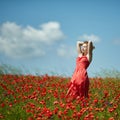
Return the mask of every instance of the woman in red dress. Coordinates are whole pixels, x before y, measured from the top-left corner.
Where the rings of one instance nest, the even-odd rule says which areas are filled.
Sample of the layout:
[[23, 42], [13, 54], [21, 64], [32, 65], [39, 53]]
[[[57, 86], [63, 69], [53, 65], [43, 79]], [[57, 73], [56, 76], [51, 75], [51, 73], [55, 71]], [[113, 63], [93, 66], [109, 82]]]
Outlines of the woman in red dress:
[[89, 82], [88, 74], [87, 73], [87, 69], [92, 60], [92, 52], [95, 47], [94, 47], [92, 42], [90, 41], [86, 41], [82, 42], [78, 41], [77, 44], [78, 57], [76, 59], [76, 67], [71, 80], [70, 82], [70, 86], [67, 92], [66, 98], [67, 97], [72, 97], [73, 99], [78, 97], [82, 98], [80, 97], [88, 98]]

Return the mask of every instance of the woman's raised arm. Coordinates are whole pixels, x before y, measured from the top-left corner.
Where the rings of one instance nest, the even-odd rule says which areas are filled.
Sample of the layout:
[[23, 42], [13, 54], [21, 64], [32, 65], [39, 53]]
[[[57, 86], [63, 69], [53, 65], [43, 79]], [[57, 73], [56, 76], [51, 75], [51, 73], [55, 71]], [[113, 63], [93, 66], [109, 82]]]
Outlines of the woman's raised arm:
[[78, 54], [82, 54], [81, 50], [81, 46], [82, 46], [84, 42], [80, 41], [77, 41], [77, 48]]
[[92, 41], [88, 41], [88, 52], [87, 57], [90, 63], [92, 60], [92, 55], [93, 45]]

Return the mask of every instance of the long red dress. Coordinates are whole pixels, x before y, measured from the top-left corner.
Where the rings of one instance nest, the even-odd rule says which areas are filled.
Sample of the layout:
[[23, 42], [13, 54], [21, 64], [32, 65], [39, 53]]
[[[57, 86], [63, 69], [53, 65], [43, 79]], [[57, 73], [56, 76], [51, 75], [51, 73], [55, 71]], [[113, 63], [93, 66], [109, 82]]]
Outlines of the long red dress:
[[79, 97], [77, 96], [82, 97], [88, 97], [89, 84], [89, 80], [87, 72], [87, 67], [89, 66], [89, 62], [86, 56], [81, 56], [83, 57], [77, 57], [76, 62], [76, 67], [71, 80], [70, 85], [70, 86], [67, 93], [67, 97], [69, 96], [70, 98], [70, 96], [74, 98]]

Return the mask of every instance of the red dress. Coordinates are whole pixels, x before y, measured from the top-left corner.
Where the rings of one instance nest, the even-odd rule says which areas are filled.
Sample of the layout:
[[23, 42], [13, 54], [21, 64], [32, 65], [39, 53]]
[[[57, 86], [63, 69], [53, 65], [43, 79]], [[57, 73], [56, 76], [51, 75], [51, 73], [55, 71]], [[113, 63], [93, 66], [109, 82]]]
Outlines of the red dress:
[[75, 98], [79, 96], [80, 97], [88, 97], [89, 83], [89, 79], [87, 73], [87, 67], [89, 66], [89, 62], [86, 56], [81, 56], [83, 57], [77, 57], [76, 62], [76, 67], [71, 80], [70, 85], [70, 86], [67, 93], [67, 97], [69, 96], [70, 98], [70, 96]]

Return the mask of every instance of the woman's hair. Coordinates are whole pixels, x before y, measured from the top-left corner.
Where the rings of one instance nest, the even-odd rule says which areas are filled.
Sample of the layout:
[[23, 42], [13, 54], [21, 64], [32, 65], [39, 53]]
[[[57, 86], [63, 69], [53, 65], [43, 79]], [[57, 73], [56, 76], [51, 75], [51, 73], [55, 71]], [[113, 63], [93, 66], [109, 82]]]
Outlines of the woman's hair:
[[[88, 44], [88, 41], [84, 41], [84, 44]], [[92, 42], [92, 46], [94, 50], [95, 49], [95, 45], [94, 47]]]
[[[88, 41], [84, 41], [83, 44], [86, 44], [88, 46], [89, 41], [88, 43]], [[91, 47], [93, 48], [91, 49], [95, 49], [94, 45], [93, 47], [93, 42]], [[86, 54], [82, 52], [83, 56], [84, 55]]]
[[84, 41], [85, 44], [88, 44], [88, 41]]

